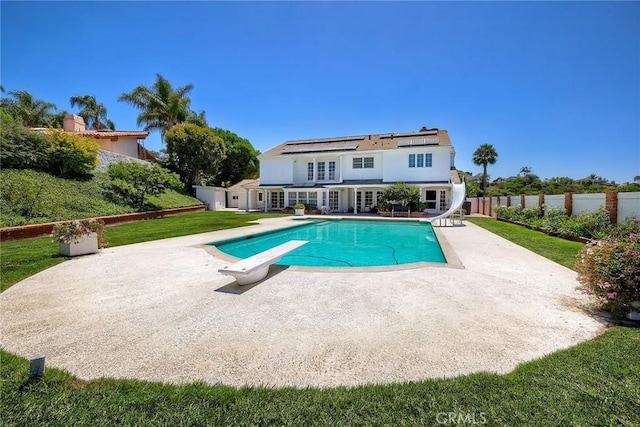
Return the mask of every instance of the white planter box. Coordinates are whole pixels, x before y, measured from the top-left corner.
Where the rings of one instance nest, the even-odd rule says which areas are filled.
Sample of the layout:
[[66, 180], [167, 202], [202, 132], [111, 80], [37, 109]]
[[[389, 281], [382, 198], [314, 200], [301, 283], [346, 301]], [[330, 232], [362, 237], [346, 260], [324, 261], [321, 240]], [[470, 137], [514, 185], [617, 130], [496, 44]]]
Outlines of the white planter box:
[[59, 248], [60, 254], [71, 257], [80, 255], [96, 253], [98, 252], [98, 240], [97, 233], [90, 233], [82, 238], [76, 243], [73, 242], [69, 243], [60, 243]]
[[295, 209], [295, 216], [303, 216], [305, 211], [304, 209]]

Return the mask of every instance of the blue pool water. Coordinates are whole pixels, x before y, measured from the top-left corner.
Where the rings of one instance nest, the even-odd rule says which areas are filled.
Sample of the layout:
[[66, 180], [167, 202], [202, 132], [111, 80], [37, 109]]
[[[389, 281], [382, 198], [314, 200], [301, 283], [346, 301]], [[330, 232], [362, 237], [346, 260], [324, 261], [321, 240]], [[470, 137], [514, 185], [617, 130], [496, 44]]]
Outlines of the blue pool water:
[[421, 262], [430, 262], [447, 263], [431, 224], [414, 222], [359, 220], [322, 220], [320, 221], [304, 221], [305, 224], [293, 228], [214, 243], [219, 250], [239, 258], [246, 258], [291, 240], [309, 240], [307, 244], [284, 256], [277, 264], [283, 265], [337, 267], [385, 266]]

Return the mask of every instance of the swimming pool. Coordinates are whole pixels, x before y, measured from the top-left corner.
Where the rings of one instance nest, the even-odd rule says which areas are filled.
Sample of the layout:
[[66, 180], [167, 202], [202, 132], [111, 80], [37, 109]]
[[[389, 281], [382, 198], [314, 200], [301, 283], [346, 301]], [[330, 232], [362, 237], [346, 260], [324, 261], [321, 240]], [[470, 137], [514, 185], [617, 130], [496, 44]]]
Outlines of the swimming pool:
[[213, 243], [220, 251], [239, 258], [246, 258], [291, 240], [308, 240], [309, 243], [284, 256], [277, 264], [282, 265], [332, 267], [355, 267], [386, 266], [422, 262], [446, 263], [447, 262], [431, 224], [405, 221], [355, 220], [344, 219], [342, 220], [303, 220], [304, 224], [292, 228]]

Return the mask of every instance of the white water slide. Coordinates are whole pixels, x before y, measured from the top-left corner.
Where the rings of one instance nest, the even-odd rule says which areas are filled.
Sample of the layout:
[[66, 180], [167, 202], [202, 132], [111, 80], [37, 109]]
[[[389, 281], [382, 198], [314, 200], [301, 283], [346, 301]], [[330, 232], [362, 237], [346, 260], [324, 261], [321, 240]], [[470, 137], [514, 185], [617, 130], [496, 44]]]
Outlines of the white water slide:
[[427, 218], [426, 221], [431, 223], [437, 220], [450, 217], [456, 210], [460, 209], [462, 205], [465, 200], [466, 192], [465, 183], [463, 182], [459, 184], [452, 184], [452, 202], [450, 208], [445, 212], [437, 216], [431, 218]]

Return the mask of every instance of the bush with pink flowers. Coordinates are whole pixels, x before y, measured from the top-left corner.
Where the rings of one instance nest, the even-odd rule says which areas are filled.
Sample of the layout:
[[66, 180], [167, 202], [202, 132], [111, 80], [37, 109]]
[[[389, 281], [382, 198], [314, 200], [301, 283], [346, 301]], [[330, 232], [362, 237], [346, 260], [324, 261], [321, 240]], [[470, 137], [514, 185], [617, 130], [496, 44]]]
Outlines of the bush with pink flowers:
[[586, 244], [577, 256], [576, 269], [582, 290], [597, 297], [602, 303], [602, 308], [610, 312], [616, 317], [623, 317], [632, 310], [631, 303], [635, 301], [640, 301], [640, 235], [636, 232], [619, 233], [614, 232], [608, 238]]

